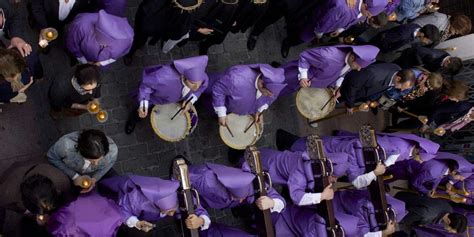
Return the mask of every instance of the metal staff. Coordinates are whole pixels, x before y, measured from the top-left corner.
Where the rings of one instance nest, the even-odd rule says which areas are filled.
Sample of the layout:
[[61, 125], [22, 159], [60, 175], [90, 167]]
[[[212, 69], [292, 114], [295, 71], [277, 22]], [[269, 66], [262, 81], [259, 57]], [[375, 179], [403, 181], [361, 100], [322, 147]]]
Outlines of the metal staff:
[[[420, 133], [429, 134], [433, 134], [439, 136], [443, 136], [446, 132], [446, 131], [443, 127], [439, 127], [432, 130], [430, 129], [424, 132], [422, 132]], [[410, 132], [408, 133], [414, 132], [421, 132], [418, 129], [395, 129], [391, 128], [393, 129], [388, 129], [388, 131], [397, 132]]]
[[425, 116], [420, 116], [400, 108], [400, 112], [408, 115], [412, 117], [416, 118], [423, 124], [427, 124], [428, 120], [429, 119]]
[[[327, 120], [337, 117], [347, 114], [347, 112], [343, 111], [345, 112], [342, 112], [327, 116], [323, 118], [318, 119], [310, 122], [310, 125], [321, 122]], [[363, 103], [356, 108], [355, 107], [354, 112], [365, 111], [369, 109], [369, 105], [367, 103]]]

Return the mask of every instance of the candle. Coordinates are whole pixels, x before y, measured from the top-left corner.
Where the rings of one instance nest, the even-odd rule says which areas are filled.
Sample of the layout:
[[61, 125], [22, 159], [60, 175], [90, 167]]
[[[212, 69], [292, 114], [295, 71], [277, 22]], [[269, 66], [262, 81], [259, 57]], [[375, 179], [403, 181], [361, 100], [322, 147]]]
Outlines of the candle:
[[105, 114], [104, 113], [100, 113], [99, 115], [99, 119], [103, 119], [101, 120], [105, 119]]
[[51, 32], [47, 32], [46, 34], [47, 38], [51, 39], [51, 38], [55, 37], [54, 36], [53, 32], [49, 31]]
[[91, 109], [93, 110], [97, 108], [97, 105], [94, 103], [91, 104]]
[[369, 103], [371, 104], [369, 104], [371, 108], [376, 108], [378, 104], [377, 102], [373, 101], [371, 102]]
[[44, 215], [38, 215], [38, 220], [43, 221], [44, 219]]
[[84, 188], [88, 188], [90, 186], [90, 182], [87, 180], [83, 180], [82, 184]]
[[97, 120], [102, 123], [107, 121], [107, 116], [108, 118], [107, 112], [103, 110], [102, 110], [98, 112], [96, 116]]

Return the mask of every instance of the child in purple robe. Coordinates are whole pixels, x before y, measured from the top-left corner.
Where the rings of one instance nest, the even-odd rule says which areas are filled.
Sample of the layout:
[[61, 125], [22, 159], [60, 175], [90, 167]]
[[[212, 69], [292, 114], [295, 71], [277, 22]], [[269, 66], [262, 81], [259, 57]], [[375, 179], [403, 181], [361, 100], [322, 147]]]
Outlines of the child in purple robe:
[[[155, 226], [149, 222], [155, 222], [165, 217], [179, 215], [178, 200], [178, 194], [179, 182], [175, 181], [165, 180], [155, 177], [148, 177], [131, 175], [129, 176], [117, 176], [101, 181], [101, 186], [113, 194], [128, 227], [132, 228], [134, 227], [147, 232]], [[190, 215], [185, 221], [187, 229], [199, 229], [204, 230], [208, 229], [211, 222], [208, 214], [206, 210], [198, 206], [195, 214]]]
[[119, 210], [119, 208], [113, 201], [101, 196], [95, 191], [85, 194], [83, 194], [73, 201], [57, 210], [49, 219], [47, 226], [48, 232], [54, 236], [92, 236], [111, 237], [115, 235], [123, 221], [123, 218]]
[[341, 45], [333, 46], [320, 47], [306, 50], [301, 53], [298, 61], [292, 61], [282, 66], [285, 70], [285, 80], [287, 86], [280, 95], [285, 95], [296, 91], [301, 87], [309, 87], [326, 88], [331, 86], [337, 89], [341, 85], [345, 75], [352, 70], [359, 70], [373, 63], [380, 49], [370, 45], [355, 46]]
[[212, 104], [218, 116], [220, 125], [225, 127], [227, 113], [234, 113], [240, 115], [253, 115], [258, 123], [263, 123], [263, 118], [262, 114], [278, 97], [280, 93], [286, 85], [284, 82], [284, 70], [280, 68], [274, 68], [266, 64], [255, 64], [251, 65], [239, 65], [228, 68], [224, 73], [212, 75], [211, 81], [214, 81], [212, 88]]
[[237, 207], [242, 204], [254, 204], [261, 210], [265, 210], [269, 209], [273, 212], [280, 213], [285, 207], [285, 200], [271, 187], [267, 196], [262, 196], [257, 199], [254, 197], [257, 193], [253, 185], [255, 175], [238, 169], [221, 165], [210, 163], [204, 163], [206, 164], [189, 166], [189, 171], [190, 179], [193, 188], [199, 192], [202, 205], [207, 208], [213, 208], [220, 209]]
[[[173, 61], [172, 64], [152, 66], [144, 69], [141, 83], [138, 90], [137, 99], [140, 105], [134, 110], [130, 114], [126, 124], [126, 134], [132, 133], [137, 122], [141, 119], [146, 117], [151, 108], [150, 104], [154, 105], [174, 103], [182, 101], [183, 105], [189, 100], [192, 105], [197, 101], [201, 94], [208, 86], [209, 78], [205, 71], [208, 61], [208, 56], [197, 56]], [[190, 110], [188, 106], [185, 110]]]
[[357, 228], [353, 228], [354, 222], [349, 222], [350, 226], [345, 225], [345, 222], [340, 223], [346, 232], [345, 235], [349, 237], [354, 236], [363, 236], [367, 237], [378, 236], [386, 236], [395, 233], [395, 224], [401, 221], [406, 214], [404, 202], [394, 198], [387, 194], [386, 193], [387, 205], [396, 213], [396, 219], [391, 221], [385, 229], [380, 229], [375, 218], [375, 211], [373, 203], [371, 202], [369, 192], [366, 190], [346, 190], [336, 192], [333, 202], [334, 211], [336, 216], [343, 214], [348, 215], [352, 215], [359, 220], [356, 222]]
[[119, 58], [127, 54], [131, 47], [133, 39], [133, 29], [128, 23], [127, 19], [109, 14], [102, 10], [97, 13], [87, 13], [79, 14], [70, 25], [67, 33], [66, 46], [69, 52], [81, 63], [91, 63], [100, 66], [105, 66], [114, 62]]

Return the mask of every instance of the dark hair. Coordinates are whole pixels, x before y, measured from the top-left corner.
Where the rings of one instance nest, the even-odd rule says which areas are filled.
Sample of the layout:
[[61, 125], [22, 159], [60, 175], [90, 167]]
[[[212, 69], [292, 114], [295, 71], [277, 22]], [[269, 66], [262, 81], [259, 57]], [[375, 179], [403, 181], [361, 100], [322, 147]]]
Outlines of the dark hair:
[[109, 152], [109, 143], [107, 138], [102, 131], [93, 129], [85, 130], [79, 135], [77, 149], [82, 156], [88, 159], [97, 159], [105, 155]]
[[457, 57], [452, 57], [452, 55], [449, 59], [449, 65], [448, 63], [445, 67], [446, 72], [452, 75], [455, 75], [459, 73], [463, 67], [463, 63], [461, 58]]
[[448, 216], [448, 220], [449, 218], [450, 222], [449, 226], [452, 228], [459, 234], [463, 233], [466, 230], [467, 226], [467, 218], [464, 216], [458, 213], [449, 213]]
[[[20, 188], [21, 195], [22, 201], [26, 209], [28, 209], [31, 213], [36, 214], [43, 214], [55, 208], [58, 207], [59, 199], [59, 194], [55, 187], [53, 183], [49, 178], [39, 174], [35, 174], [27, 178], [21, 183]], [[49, 210], [44, 210], [40, 203], [43, 203], [52, 208]]]
[[471, 31], [472, 26], [471, 19], [465, 15], [461, 14], [462, 15], [456, 15], [451, 17], [450, 20], [450, 26], [454, 28], [459, 35], [465, 35], [471, 32]]
[[101, 78], [98, 67], [96, 65], [88, 64], [81, 64], [76, 67], [75, 72], [75, 78], [76, 78], [79, 85], [89, 85], [95, 83], [93, 82], [100, 83]]
[[435, 26], [431, 24], [428, 24], [424, 26], [419, 30], [424, 34], [424, 37], [429, 39], [434, 43], [436, 44], [440, 39], [440, 34], [439, 29]]
[[385, 26], [388, 22], [388, 17], [386, 13], [384, 12], [381, 13], [373, 17], [373, 23], [379, 26]]
[[0, 69], [1, 67], [0, 75], [0, 79], [4, 79], [8, 77], [12, 77], [19, 73], [21, 73], [27, 66], [26, 60], [21, 55], [16, 49], [8, 49], [0, 48]]
[[409, 69], [404, 69], [400, 71], [396, 75], [400, 77], [400, 83], [404, 83], [409, 82], [413, 85], [416, 83], [416, 79], [415, 75], [413, 71]]
[[464, 101], [468, 99], [469, 99], [469, 86], [465, 83], [463, 81], [455, 80], [445, 80], [444, 83], [444, 91], [443, 93], [448, 96], [451, 97], [458, 99], [460, 101]]
[[452, 172], [458, 169], [458, 163], [454, 160], [448, 160], [450, 159], [444, 161], [447, 166], [448, 166], [449, 172]]

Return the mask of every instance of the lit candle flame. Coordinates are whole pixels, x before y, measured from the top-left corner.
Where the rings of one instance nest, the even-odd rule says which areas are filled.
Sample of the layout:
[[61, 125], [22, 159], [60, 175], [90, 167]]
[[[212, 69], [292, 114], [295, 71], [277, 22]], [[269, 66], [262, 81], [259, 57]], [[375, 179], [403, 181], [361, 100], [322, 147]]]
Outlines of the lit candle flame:
[[97, 120], [102, 123], [106, 122], [107, 120], [107, 112], [103, 110], [102, 110], [98, 112], [96, 116]]
[[41, 222], [42, 221], [44, 220], [44, 215], [39, 215], [38, 218]]
[[87, 180], [83, 180], [82, 184], [84, 188], [88, 188], [90, 186], [90, 182]]
[[54, 37], [53, 31], [52, 33], [51, 31], [46, 33], [47, 38], [51, 38], [50, 39]]
[[438, 136], [443, 136], [446, 132], [447, 131], [443, 128], [441, 127], [437, 127], [439, 128], [434, 129], [433, 133]]
[[372, 108], [376, 108], [378, 105], [378, 103], [374, 101], [370, 102], [370, 107]]

